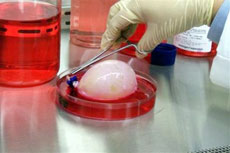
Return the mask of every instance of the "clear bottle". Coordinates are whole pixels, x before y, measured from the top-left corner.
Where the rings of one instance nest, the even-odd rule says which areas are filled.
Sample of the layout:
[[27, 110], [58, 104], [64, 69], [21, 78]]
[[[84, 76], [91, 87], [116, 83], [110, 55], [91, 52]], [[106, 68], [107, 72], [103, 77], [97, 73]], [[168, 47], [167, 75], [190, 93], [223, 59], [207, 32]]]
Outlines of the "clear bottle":
[[207, 36], [209, 31], [209, 27], [205, 25], [204, 25], [200, 27], [195, 27], [183, 33], [179, 34], [174, 37], [174, 44], [177, 48], [178, 53], [188, 56], [199, 57], [207, 57], [214, 56], [216, 55], [216, 51], [217, 45], [207, 38]]
[[111, 6], [119, 0], [72, 0], [71, 3], [71, 12], [70, 39], [72, 43], [80, 46], [94, 48], [99, 48], [102, 35], [104, 32], [106, 28], [106, 23], [108, 14]]
[[15, 86], [28, 86], [35, 85], [47, 82], [55, 77], [59, 69], [60, 36], [60, 20], [61, 0], [16, 0], [12, 1], [4, 0], [0, 0], [0, 84], [4, 85]]

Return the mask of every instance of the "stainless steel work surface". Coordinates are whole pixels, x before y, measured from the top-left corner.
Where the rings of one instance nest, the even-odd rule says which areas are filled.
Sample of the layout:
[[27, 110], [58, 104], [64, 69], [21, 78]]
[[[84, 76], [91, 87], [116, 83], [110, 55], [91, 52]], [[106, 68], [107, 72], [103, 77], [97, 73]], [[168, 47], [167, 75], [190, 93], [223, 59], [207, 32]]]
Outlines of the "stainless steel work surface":
[[[138, 69], [150, 74], [158, 83], [157, 95], [155, 108], [150, 112], [145, 115], [132, 119], [121, 121], [99, 121], [81, 118], [71, 115], [60, 109], [55, 104], [57, 96], [56, 95], [55, 80], [39, 86], [24, 88], [18, 88], [0, 87], [0, 152], [5, 153], [100, 153], [173, 153], [197, 151], [203, 149], [229, 145], [230, 143], [230, 90], [214, 85], [209, 78], [209, 74], [212, 62], [212, 59], [202, 58], [194, 58], [178, 55], [174, 66], [164, 67], [149, 65], [144, 61], [132, 58], [122, 55], [115, 55], [113, 58], [121, 59], [126, 61], [131, 65]], [[68, 31], [62, 31], [61, 62], [60, 72], [77, 65], [81, 63], [94, 55], [98, 51], [93, 49], [87, 49], [69, 44], [69, 36]]]

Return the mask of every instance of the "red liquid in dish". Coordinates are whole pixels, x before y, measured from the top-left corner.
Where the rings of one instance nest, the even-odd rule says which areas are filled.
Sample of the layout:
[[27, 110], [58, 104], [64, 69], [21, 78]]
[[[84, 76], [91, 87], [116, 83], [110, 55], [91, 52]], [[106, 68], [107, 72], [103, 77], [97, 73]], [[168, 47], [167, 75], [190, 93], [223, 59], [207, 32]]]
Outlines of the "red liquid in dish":
[[[102, 120], [120, 120], [132, 118], [142, 115], [150, 111], [154, 107], [156, 95], [155, 96], [156, 90], [156, 86], [152, 83], [146, 79], [137, 75], [138, 88], [135, 93], [125, 98], [117, 100], [107, 101], [103, 101], [88, 99], [78, 93], [77, 89], [72, 89], [68, 86], [66, 82], [66, 78], [63, 78], [58, 81], [59, 95], [59, 103], [62, 108], [67, 111], [78, 116], [88, 118]], [[78, 74], [78, 78], [81, 78], [82, 74]]]
[[46, 3], [36, 2], [38, 3], [28, 2], [2, 2], [0, 5], [0, 84], [15, 86], [27, 86], [44, 83], [50, 80], [55, 77], [58, 71], [59, 67], [60, 33], [60, 11], [54, 6], [50, 4]]

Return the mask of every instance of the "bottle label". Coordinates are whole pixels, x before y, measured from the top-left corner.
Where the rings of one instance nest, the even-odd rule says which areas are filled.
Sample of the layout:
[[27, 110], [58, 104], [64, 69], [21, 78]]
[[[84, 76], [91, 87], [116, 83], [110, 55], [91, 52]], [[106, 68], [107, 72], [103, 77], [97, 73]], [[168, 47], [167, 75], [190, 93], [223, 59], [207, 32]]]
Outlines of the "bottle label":
[[179, 48], [185, 50], [193, 52], [202, 52], [202, 53], [206, 52], [210, 52], [212, 47], [212, 41], [207, 38], [208, 33], [209, 31], [209, 27], [205, 25], [204, 26], [198, 27], [193, 28], [183, 33], [179, 34], [174, 37], [174, 45]]

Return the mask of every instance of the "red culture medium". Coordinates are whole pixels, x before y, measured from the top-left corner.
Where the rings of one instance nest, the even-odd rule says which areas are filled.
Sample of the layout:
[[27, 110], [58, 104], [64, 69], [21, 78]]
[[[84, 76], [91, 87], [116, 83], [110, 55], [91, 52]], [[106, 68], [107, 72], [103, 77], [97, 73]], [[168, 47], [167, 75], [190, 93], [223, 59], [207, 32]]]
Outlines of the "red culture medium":
[[1, 2], [0, 5], [0, 84], [8, 85], [13, 86], [27, 86], [44, 83], [54, 78], [59, 68], [60, 37], [60, 11], [56, 7], [52, 5], [47, 3], [37, 2]]
[[[94, 119], [101, 120], [122, 120], [136, 117], [144, 114], [150, 111], [154, 107], [156, 95], [156, 90], [157, 90], [155, 81], [150, 77], [141, 73], [137, 75], [138, 88], [135, 93], [125, 98], [117, 100], [101, 101], [97, 100], [89, 99], [83, 96], [78, 93], [77, 89], [70, 88], [66, 82], [66, 77], [60, 78], [57, 82], [59, 98], [59, 106], [64, 109], [64, 110], [73, 114], [81, 117]], [[85, 72], [76, 74], [79, 80], [80, 80], [84, 73]]]

